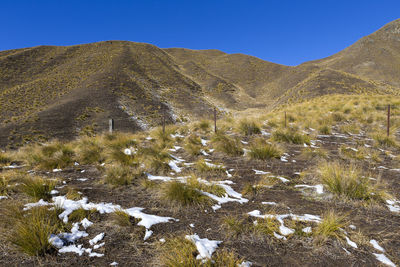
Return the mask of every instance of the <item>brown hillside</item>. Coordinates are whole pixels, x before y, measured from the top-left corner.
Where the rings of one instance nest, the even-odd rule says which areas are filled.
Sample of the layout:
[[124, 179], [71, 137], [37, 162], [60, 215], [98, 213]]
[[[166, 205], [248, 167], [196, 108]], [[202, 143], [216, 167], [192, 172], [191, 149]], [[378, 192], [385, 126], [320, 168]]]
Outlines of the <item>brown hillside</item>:
[[188, 119], [209, 116], [215, 105], [222, 111], [243, 110], [249, 108], [267, 108], [281, 104], [333, 93], [381, 93], [398, 94], [400, 85], [400, 20], [396, 20], [339, 53], [327, 58], [302, 64], [295, 67], [284, 66], [241, 54], [229, 54], [216, 50], [192, 50], [181, 48], [161, 49], [149, 44], [120, 41], [111, 41], [65, 47], [46, 46], [18, 49], [0, 52], [0, 146], [24, 141], [53, 138], [70, 138], [80, 133], [88, 134], [106, 130], [108, 118], [115, 118], [117, 130], [129, 131], [149, 128], [159, 124], [165, 112], [168, 122], [184, 121]]

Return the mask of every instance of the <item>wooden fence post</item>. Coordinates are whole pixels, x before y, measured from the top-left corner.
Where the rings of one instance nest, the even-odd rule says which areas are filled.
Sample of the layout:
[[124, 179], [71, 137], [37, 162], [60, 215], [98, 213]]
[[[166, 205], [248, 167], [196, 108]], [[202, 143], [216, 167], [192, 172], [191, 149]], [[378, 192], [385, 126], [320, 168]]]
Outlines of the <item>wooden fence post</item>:
[[114, 120], [113, 119], [109, 119], [109, 132], [112, 133], [113, 133], [114, 127]]
[[390, 111], [391, 107], [389, 103], [387, 113], [387, 135], [389, 138], [390, 132]]
[[217, 130], [217, 114], [215, 106], [214, 108], [214, 131], [216, 134]]

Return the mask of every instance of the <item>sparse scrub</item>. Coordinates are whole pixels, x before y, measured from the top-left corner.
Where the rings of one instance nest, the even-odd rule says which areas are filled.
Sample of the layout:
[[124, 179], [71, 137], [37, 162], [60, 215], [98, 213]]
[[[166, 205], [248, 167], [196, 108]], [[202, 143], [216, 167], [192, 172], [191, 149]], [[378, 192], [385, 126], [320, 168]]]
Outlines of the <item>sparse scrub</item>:
[[244, 233], [248, 230], [243, 219], [240, 219], [236, 217], [232, 216], [225, 216], [227, 217], [223, 218], [223, 227], [226, 229], [230, 236], [238, 237], [240, 235]]
[[245, 135], [247, 136], [255, 134], [260, 134], [261, 132], [260, 126], [255, 121], [251, 120], [244, 119], [239, 122], [238, 129], [240, 133]]
[[343, 165], [337, 162], [324, 162], [318, 166], [318, 174], [321, 181], [328, 190], [339, 197], [344, 197], [348, 199], [371, 201], [383, 201], [387, 196], [387, 194], [379, 182], [372, 184], [368, 176], [363, 174], [360, 169], [353, 165]]
[[24, 149], [20, 152], [29, 165], [38, 167], [40, 169], [48, 170], [57, 169], [55, 168], [61, 169], [70, 166], [74, 163], [74, 156], [75, 154], [72, 148], [68, 145], [57, 141], [53, 141], [53, 142], [43, 146], [37, 145], [30, 146]]
[[200, 137], [194, 134], [191, 134], [186, 138], [184, 147], [187, 152], [194, 156], [200, 155], [201, 153], [202, 146]]
[[7, 227], [10, 227], [9, 231], [6, 236], [9, 241], [19, 250], [31, 256], [41, 256], [52, 251], [52, 246], [49, 242], [49, 238], [51, 234], [56, 234], [65, 228], [64, 226], [58, 217], [59, 213], [58, 209], [49, 210], [48, 207], [35, 207], [29, 210], [22, 212], [21, 207], [17, 206], [12, 207], [8, 207], [6, 213], [1, 216], [3, 222], [7, 221]]
[[128, 185], [132, 183], [133, 179], [137, 177], [138, 174], [134, 172], [134, 170], [130, 167], [125, 166], [121, 165], [112, 165], [106, 167], [105, 174], [104, 182], [111, 185], [115, 186], [119, 186]]
[[251, 144], [249, 153], [248, 154], [252, 159], [265, 160], [267, 160], [273, 158], [280, 158], [282, 154], [282, 152], [276, 145], [267, 143], [264, 139], [260, 138], [259, 138], [255, 140]]
[[169, 201], [183, 206], [194, 205], [202, 205], [209, 204], [211, 200], [200, 192], [197, 187], [189, 184], [181, 183], [176, 181], [172, 181], [165, 184], [162, 188], [162, 192], [163, 198]]
[[11, 163], [12, 162], [12, 158], [8, 155], [6, 153], [0, 152], [0, 166], [5, 165], [7, 165]]
[[231, 138], [226, 135], [222, 133], [218, 133], [213, 136], [212, 141], [213, 144], [216, 150], [232, 156], [239, 156], [243, 154], [243, 149], [240, 140], [236, 138]]
[[307, 147], [302, 150], [301, 157], [306, 160], [320, 159], [324, 159], [328, 158], [328, 152], [325, 150], [321, 148], [317, 149], [315, 149]]
[[198, 171], [202, 173], [223, 173], [225, 172], [225, 168], [223, 166], [216, 164], [210, 163], [208, 162], [203, 159], [199, 159], [196, 163], [195, 166]]
[[259, 219], [255, 220], [258, 222], [253, 224], [253, 230], [255, 234], [261, 235], [265, 235], [269, 236], [273, 235], [274, 232], [278, 232], [279, 230], [279, 224], [277, 220], [273, 218], [266, 218], [264, 219]]
[[323, 135], [327, 135], [331, 134], [332, 130], [331, 132], [331, 127], [327, 125], [324, 125], [322, 126], [318, 129], [319, 133]]
[[335, 212], [336, 211], [330, 210], [329, 209], [322, 217], [322, 222], [318, 224], [313, 233], [314, 235], [317, 239], [315, 240], [319, 243], [324, 243], [327, 239], [332, 238], [337, 239], [341, 239], [344, 237], [344, 233], [341, 231], [347, 224], [346, 216], [340, 215]]
[[380, 147], [398, 147], [398, 145], [394, 137], [392, 136], [387, 136], [386, 134], [380, 133], [376, 133], [372, 135], [372, 137], [376, 143], [377, 146]]
[[293, 129], [290, 129], [286, 130], [276, 130], [272, 135], [272, 139], [275, 141], [279, 142], [283, 142], [295, 144], [305, 144], [309, 145], [310, 143], [310, 137], [306, 135], [298, 133], [298, 132]]
[[100, 163], [104, 161], [105, 159], [103, 153], [104, 148], [102, 147], [97, 139], [88, 137], [85, 137], [78, 141], [77, 148], [77, 159], [80, 164], [89, 164]]
[[54, 189], [57, 183], [57, 181], [48, 179], [38, 176], [29, 176], [24, 179], [22, 186], [21, 187], [21, 188], [23, 192], [37, 201], [41, 199], [46, 200], [50, 200], [51, 196], [50, 192]]

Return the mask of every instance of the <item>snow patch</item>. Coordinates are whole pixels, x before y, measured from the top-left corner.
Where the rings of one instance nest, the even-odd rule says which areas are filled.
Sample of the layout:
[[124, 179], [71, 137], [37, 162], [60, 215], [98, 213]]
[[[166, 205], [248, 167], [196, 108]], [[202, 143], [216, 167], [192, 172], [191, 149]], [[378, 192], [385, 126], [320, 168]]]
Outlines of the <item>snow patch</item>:
[[197, 234], [193, 234], [195, 235], [187, 235], [184, 237], [194, 243], [199, 253], [196, 258], [201, 260], [202, 259], [210, 259], [212, 255], [220, 244], [222, 243], [222, 241], [210, 240], [206, 238], [201, 239]]

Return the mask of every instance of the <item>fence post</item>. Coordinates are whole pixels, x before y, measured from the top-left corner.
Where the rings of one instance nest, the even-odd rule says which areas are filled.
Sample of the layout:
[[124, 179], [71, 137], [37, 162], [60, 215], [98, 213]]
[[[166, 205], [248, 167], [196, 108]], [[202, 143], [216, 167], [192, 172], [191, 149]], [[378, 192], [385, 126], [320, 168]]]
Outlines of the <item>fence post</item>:
[[113, 133], [114, 127], [114, 120], [113, 119], [109, 119], [109, 132], [112, 133]]
[[217, 130], [217, 114], [215, 106], [214, 108], [214, 131], [216, 134]]
[[389, 103], [387, 113], [387, 134], [388, 138], [390, 134], [390, 108], [391, 108]]

